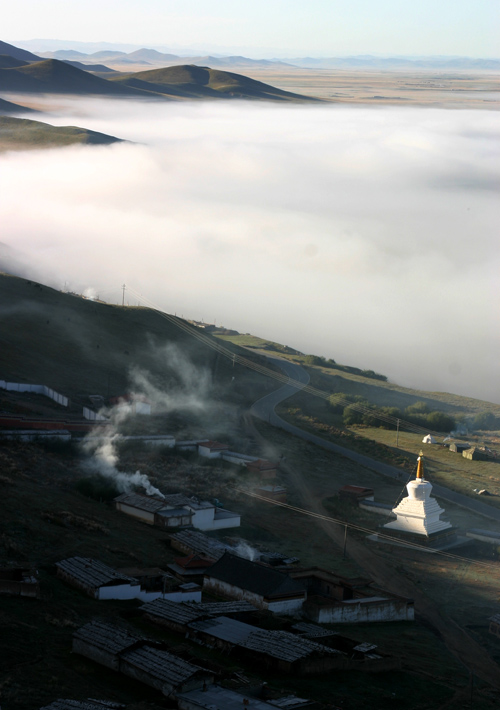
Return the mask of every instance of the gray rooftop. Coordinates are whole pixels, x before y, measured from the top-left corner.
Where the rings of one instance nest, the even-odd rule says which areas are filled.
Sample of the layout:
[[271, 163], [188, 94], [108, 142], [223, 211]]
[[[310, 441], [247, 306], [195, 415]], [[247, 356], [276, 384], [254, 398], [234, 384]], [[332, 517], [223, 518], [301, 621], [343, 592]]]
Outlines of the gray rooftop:
[[[214, 708], [218, 710], [240, 710], [244, 707], [250, 710], [273, 710], [275, 706], [256, 698], [246, 696], [232, 690], [216, 686], [210, 686], [205, 690], [195, 690], [185, 693], [177, 694], [177, 698], [188, 701], [193, 705], [198, 706], [204, 710], [210, 708]], [[244, 698], [248, 701], [246, 705], [243, 705]]]
[[192, 602], [175, 602], [165, 599], [157, 599], [145, 604], [141, 607], [141, 611], [161, 620], [169, 621], [180, 624], [188, 624], [194, 621], [204, 618], [251, 611], [255, 611], [255, 607], [247, 602], [227, 602], [200, 604]]
[[318, 655], [322, 656], [340, 654], [341, 652], [336, 650], [284, 631], [269, 631], [257, 629], [244, 641], [239, 644], [243, 648], [267, 655], [277, 659], [289, 662], [293, 662], [312, 655]]
[[85, 700], [59, 699], [54, 701], [49, 705], [42, 708], [39, 710], [120, 710], [126, 707], [125, 705], [109, 701], [89, 699]]
[[137, 580], [130, 576], [116, 572], [114, 569], [99, 561], [93, 559], [80, 557], [72, 557], [56, 563], [56, 567], [79, 582], [90, 587], [98, 588], [106, 585], [123, 583], [138, 584]]
[[73, 638], [90, 644], [111, 654], [118, 654], [131, 647], [141, 641], [141, 637], [129, 633], [129, 632], [114, 625], [98, 621], [94, 621], [87, 624], [74, 632]]
[[144, 511], [154, 513], [162, 509], [167, 507], [165, 500], [155, 496], [150, 496], [133, 493], [124, 493], [114, 499], [116, 503], [121, 503]]
[[174, 688], [186, 681], [196, 674], [209, 672], [201, 668], [185, 661], [179, 657], [172, 654], [165, 650], [153, 646], [143, 645], [143, 646], [124, 652], [121, 656], [126, 662], [138, 668], [164, 683], [169, 685]]
[[171, 535], [171, 538], [186, 546], [194, 552], [216, 560], [220, 558], [227, 551], [234, 551], [232, 547], [222, 542], [197, 531], [185, 530]]
[[168, 621], [180, 624], [187, 624], [205, 615], [195, 607], [184, 603], [175, 602], [165, 599], [159, 598], [153, 601], [148, 602], [141, 607], [141, 611], [160, 620]]
[[215, 638], [237, 645], [245, 641], [256, 628], [255, 627], [221, 615], [220, 617], [196, 621], [189, 624], [189, 628], [201, 632], [206, 633]]
[[307, 638], [311, 638], [328, 637], [338, 635], [337, 632], [327, 629], [315, 624], [308, 622], [300, 622], [293, 625], [293, 630], [297, 631], [302, 636]]

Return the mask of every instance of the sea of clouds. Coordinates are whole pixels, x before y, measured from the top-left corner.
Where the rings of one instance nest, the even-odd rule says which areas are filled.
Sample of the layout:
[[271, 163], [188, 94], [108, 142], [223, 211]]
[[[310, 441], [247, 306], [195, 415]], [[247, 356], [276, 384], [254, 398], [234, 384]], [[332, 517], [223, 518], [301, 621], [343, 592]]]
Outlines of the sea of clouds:
[[[0, 240], [13, 248], [47, 284], [80, 292], [90, 288], [107, 300], [120, 302], [123, 282], [171, 313], [249, 332], [343, 363], [380, 371], [398, 384], [470, 395], [500, 403], [499, 323], [500, 125], [495, 111], [329, 106], [296, 106], [241, 102], [140, 102], [56, 98], [46, 100], [50, 113], [39, 118], [56, 125], [80, 125], [131, 141], [110, 146], [7, 153], [0, 157]], [[138, 302], [127, 294], [130, 306]]]

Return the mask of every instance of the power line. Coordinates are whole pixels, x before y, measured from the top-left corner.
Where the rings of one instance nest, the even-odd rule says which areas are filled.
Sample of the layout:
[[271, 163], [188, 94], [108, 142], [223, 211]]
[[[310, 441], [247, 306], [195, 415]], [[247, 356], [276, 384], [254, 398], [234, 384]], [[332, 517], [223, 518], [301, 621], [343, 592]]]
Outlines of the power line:
[[374, 419], [392, 425], [399, 430], [403, 429], [410, 433], [421, 434], [430, 434], [438, 438], [443, 437], [441, 433], [420, 426], [405, 420], [366, 406], [361, 403], [352, 402], [341, 394], [332, 394], [308, 384], [303, 383], [275, 370], [238, 355], [201, 332], [195, 327], [163, 311], [149, 299], [142, 296], [133, 289], [128, 287], [131, 292], [141, 301], [171, 323], [188, 334], [233, 362], [271, 378], [283, 384], [287, 384], [297, 389], [317, 397], [345, 407], [348, 406], [362, 415], [369, 415]]
[[285, 503], [269, 499], [256, 493], [234, 486], [233, 490], [248, 496], [276, 506], [280, 507], [332, 524], [336, 524], [365, 534], [376, 535], [381, 539], [400, 544], [417, 550], [432, 551], [432, 553], [438, 555], [462, 562], [473, 564], [498, 571], [498, 565], [468, 558], [448, 552], [444, 550], [436, 550], [417, 543], [404, 541], [404, 543], [399, 539], [384, 533], [338, 519]]

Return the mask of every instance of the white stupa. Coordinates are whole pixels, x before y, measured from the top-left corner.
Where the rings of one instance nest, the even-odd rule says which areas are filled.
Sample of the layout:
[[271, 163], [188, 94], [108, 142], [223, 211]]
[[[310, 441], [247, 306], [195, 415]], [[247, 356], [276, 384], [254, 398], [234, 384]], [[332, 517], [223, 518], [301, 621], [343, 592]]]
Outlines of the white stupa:
[[384, 528], [403, 534], [439, 537], [437, 534], [453, 529], [451, 523], [440, 520], [441, 514], [445, 512], [431, 495], [432, 487], [431, 483], [424, 479], [423, 470], [423, 457], [421, 453], [418, 459], [416, 478], [408, 483], [406, 487], [408, 494], [392, 512], [397, 516], [397, 520], [384, 525]]

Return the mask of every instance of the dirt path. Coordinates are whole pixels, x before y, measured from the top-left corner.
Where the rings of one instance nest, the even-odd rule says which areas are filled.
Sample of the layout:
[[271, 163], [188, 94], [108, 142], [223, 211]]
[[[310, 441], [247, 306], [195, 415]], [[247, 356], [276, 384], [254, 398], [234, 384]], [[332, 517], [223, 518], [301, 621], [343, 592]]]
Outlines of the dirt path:
[[[349, 536], [347, 548], [349, 556], [381, 587], [393, 593], [414, 599], [417, 614], [439, 634], [449, 651], [464, 665], [467, 670], [500, 691], [500, 667], [480, 645], [462, 628], [448, 616], [438, 610], [435, 604], [422, 592], [420, 588], [379, 555], [374, 545], [368, 546]], [[315, 492], [300, 471], [288, 463], [283, 463], [280, 467], [289, 477], [291, 483], [299, 491], [304, 507], [321, 514], [329, 515], [321, 503], [322, 495]], [[340, 550], [344, 547], [344, 530], [338, 525], [318, 520], [319, 525]], [[246, 417], [245, 424], [248, 430], [263, 449], [272, 446], [258, 431], [251, 417]]]

